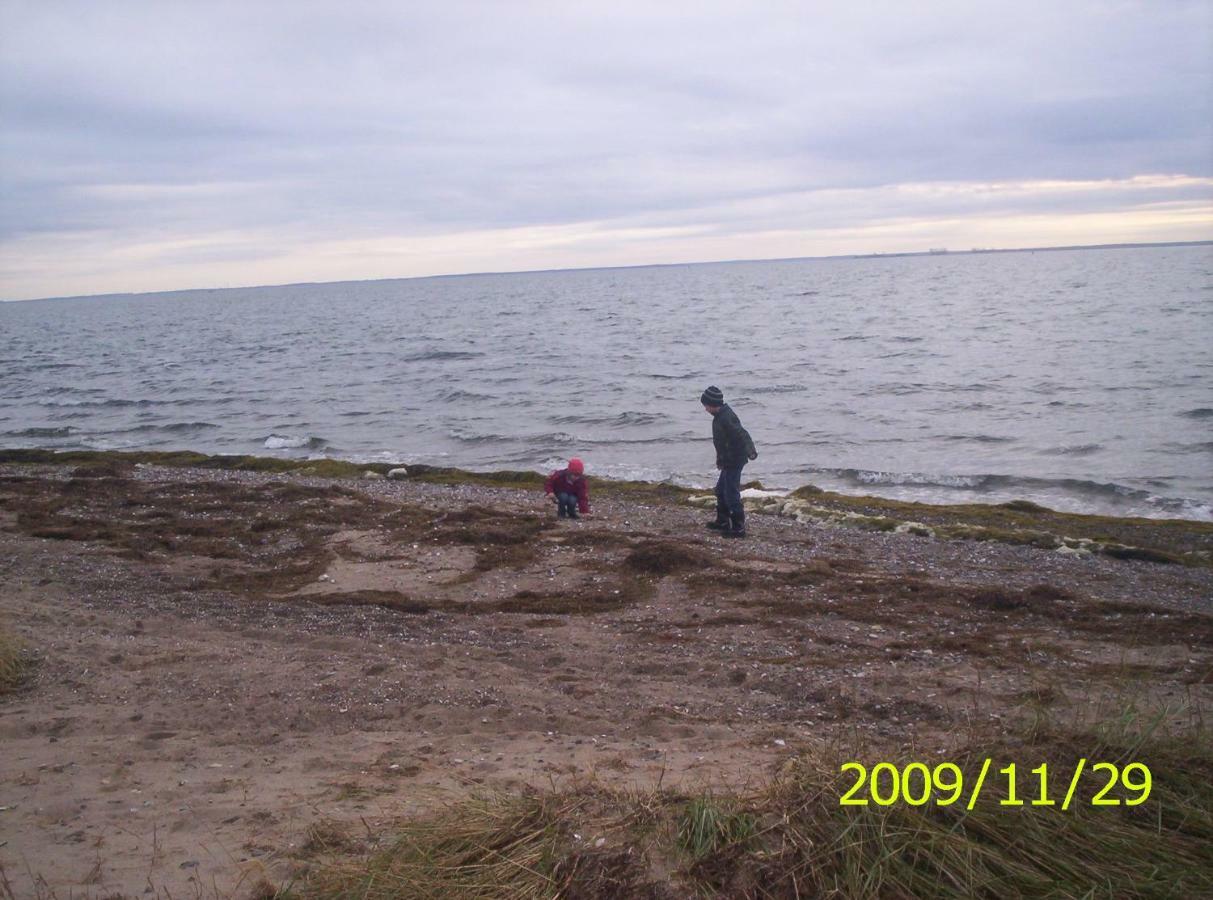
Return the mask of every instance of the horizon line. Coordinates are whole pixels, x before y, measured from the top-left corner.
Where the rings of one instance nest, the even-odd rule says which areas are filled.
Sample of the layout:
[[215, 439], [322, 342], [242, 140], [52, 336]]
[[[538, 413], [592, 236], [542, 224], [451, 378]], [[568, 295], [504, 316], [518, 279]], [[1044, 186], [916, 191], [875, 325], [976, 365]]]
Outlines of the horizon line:
[[573, 266], [560, 268], [458, 272], [378, 278], [288, 282], [271, 284], [184, 288], [149, 291], [132, 291], [5, 299], [0, 304], [48, 302], [126, 297], [151, 297], [163, 295], [329, 285], [360, 284], [509, 275], [550, 274], [566, 272], [583, 272], [758, 263], [888, 258], [962, 256], [983, 254], [1177, 247], [1213, 245], [1213, 239], [1189, 241], [1125, 242], [1094, 244], [993, 248], [976, 247], [962, 250], [943, 248], [913, 251], [881, 251], [813, 256], [742, 258], [661, 263], [630, 264], [607, 266]]

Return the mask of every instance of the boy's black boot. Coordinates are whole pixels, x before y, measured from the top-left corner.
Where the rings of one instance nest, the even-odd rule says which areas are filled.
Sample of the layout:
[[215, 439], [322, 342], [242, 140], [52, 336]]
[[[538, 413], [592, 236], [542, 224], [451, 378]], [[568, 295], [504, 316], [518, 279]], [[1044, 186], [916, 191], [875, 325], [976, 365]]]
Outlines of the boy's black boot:
[[745, 525], [745, 516], [743, 512], [742, 515], [731, 517], [731, 527], [725, 528], [722, 532], [722, 536], [729, 538], [743, 538], [747, 536]]
[[722, 531], [728, 530], [731, 526], [730, 520], [727, 513], [718, 511], [715, 520], [706, 523], [706, 527], [711, 530]]

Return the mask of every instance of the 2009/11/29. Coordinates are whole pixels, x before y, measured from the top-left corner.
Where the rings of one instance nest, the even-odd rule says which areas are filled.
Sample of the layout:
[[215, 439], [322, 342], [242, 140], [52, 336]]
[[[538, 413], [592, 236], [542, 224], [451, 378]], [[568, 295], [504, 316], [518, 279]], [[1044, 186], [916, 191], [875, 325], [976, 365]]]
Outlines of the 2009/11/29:
[[[924, 806], [933, 799], [937, 806], [949, 806], [960, 800], [965, 792], [965, 777], [959, 765], [949, 762], [939, 763], [932, 768], [922, 762], [912, 762], [899, 769], [896, 765], [886, 762], [876, 764], [870, 769], [857, 761], [841, 765], [841, 773], [852, 771], [858, 774], [855, 783], [839, 799], [840, 806], [866, 806], [871, 802], [881, 806], [890, 806], [898, 802], [913, 806]], [[1148, 800], [1152, 787], [1152, 773], [1144, 763], [1132, 762], [1122, 767], [1108, 761], [1090, 765], [1091, 773], [1103, 773], [1108, 779], [1089, 801], [1092, 806], [1137, 806]], [[1004, 779], [1007, 795], [999, 800], [1000, 806], [1054, 806], [1058, 802], [1049, 795], [1049, 766], [1045, 762], [1030, 770], [1035, 777], [1036, 796], [1026, 801], [1018, 796], [1017, 764], [1011, 763], [997, 770]], [[1069, 809], [1088, 761], [1081, 757], [1070, 775], [1062, 809]], [[992, 760], [986, 757], [966, 804], [968, 810], [974, 809], [991, 768]], [[1118, 785], [1137, 795], [1123, 800], [1116, 796], [1108, 796]], [[866, 785], [868, 796], [862, 796]]]

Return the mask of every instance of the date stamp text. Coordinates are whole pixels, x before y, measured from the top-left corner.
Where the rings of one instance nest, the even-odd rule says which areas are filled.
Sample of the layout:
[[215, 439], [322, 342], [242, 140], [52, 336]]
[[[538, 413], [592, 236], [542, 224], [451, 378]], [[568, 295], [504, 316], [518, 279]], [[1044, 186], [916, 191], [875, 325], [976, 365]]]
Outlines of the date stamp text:
[[[943, 807], [962, 802], [969, 811], [974, 809], [984, 787], [997, 791], [998, 803], [1002, 807], [1031, 806], [1058, 806], [1067, 811], [1074, 802], [1096, 806], [1137, 806], [1147, 801], [1152, 788], [1152, 775], [1148, 766], [1140, 762], [1130, 762], [1124, 765], [1108, 762], [1091, 763], [1084, 757], [1071, 767], [1058, 768], [1043, 762], [1031, 769], [1012, 763], [999, 767], [987, 756], [976, 774], [967, 776], [959, 765], [947, 761], [931, 766], [924, 762], [911, 762], [900, 767], [888, 762], [877, 763], [870, 768], [859, 762], [848, 762], [841, 766], [842, 774], [853, 773], [855, 781], [840, 797], [840, 806], [892, 806], [898, 802], [917, 807], [931, 803]], [[1088, 777], [1080, 791], [1080, 783], [1085, 773]]]

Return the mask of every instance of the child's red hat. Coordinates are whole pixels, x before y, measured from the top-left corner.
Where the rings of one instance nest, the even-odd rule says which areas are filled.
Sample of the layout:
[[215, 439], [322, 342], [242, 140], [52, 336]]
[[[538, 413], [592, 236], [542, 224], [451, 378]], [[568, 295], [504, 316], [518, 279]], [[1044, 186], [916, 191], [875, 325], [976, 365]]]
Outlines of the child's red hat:
[[583, 474], [584, 470], [584, 462], [579, 458], [574, 457], [569, 460], [567, 468], [569, 472], [579, 475]]

